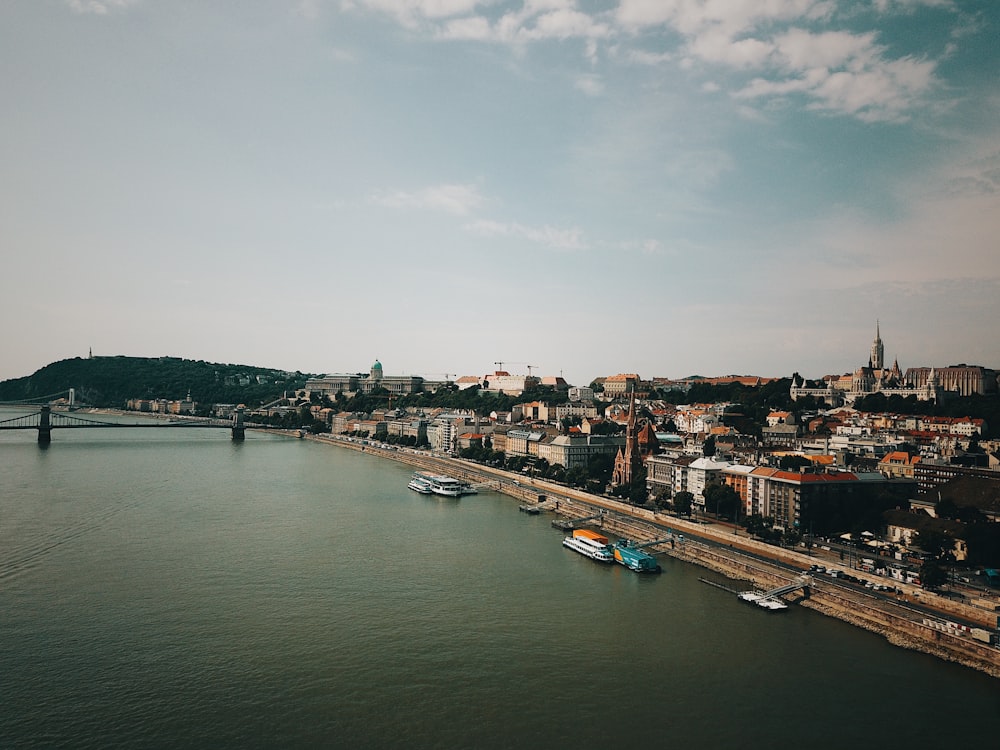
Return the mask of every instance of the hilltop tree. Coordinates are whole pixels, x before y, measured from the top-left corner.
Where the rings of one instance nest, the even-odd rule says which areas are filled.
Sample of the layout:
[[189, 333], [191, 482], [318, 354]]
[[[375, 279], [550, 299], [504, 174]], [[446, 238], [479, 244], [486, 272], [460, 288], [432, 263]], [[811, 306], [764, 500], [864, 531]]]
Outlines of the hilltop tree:
[[200, 404], [227, 403], [241, 403], [253, 406], [272, 401], [302, 388], [309, 376], [300, 372], [292, 373], [244, 365], [212, 363], [171, 357], [147, 358], [137, 357], [110, 356], [68, 359], [53, 363], [26, 377], [0, 382], [0, 399], [9, 401], [36, 398], [75, 388], [77, 401], [100, 407], [120, 408], [131, 398], [181, 400], [189, 394]]

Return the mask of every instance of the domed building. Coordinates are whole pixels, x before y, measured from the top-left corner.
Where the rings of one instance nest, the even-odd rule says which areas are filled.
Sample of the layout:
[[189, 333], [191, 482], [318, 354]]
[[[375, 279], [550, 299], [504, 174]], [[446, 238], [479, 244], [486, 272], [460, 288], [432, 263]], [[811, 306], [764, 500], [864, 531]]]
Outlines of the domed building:
[[412, 375], [385, 375], [380, 361], [376, 360], [366, 375], [362, 373], [350, 374], [330, 374], [307, 380], [305, 387], [306, 392], [333, 397], [339, 393], [346, 397], [351, 397], [357, 394], [367, 394], [379, 389], [384, 389], [394, 396], [398, 396], [422, 392], [424, 388], [424, 377]]

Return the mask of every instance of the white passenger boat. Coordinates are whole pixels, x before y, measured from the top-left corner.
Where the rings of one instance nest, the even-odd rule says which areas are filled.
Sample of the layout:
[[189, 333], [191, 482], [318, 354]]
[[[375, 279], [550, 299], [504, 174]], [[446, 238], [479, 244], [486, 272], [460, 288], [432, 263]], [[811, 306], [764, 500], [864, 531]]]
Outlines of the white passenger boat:
[[468, 494], [476, 494], [476, 490], [467, 483], [445, 475], [434, 474], [426, 472], [415, 472], [407, 487], [423, 494], [435, 494], [450, 497], [458, 497]]
[[614, 556], [606, 540], [602, 541], [598, 538], [577, 535], [575, 536], [566, 536], [563, 540], [563, 545], [587, 557], [600, 562], [610, 563], [614, 562]]
[[421, 494], [431, 494], [433, 490], [432, 489], [430, 483], [425, 476], [419, 473], [417, 473], [412, 476], [410, 481], [407, 486], [411, 489]]
[[454, 478], [442, 475], [429, 475], [431, 491], [435, 494], [452, 497], [460, 497], [463, 493], [463, 483]]

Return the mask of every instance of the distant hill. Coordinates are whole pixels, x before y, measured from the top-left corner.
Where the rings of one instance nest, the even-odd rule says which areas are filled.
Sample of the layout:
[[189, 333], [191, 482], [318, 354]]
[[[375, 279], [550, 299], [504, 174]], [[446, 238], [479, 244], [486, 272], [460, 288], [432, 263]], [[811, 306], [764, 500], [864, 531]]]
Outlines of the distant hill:
[[215, 403], [242, 403], [253, 406], [268, 402], [302, 387], [310, 375], [299, 372], [293, 373], [245, 365], [211, 363], [171, 357], [149, 358], [118, 356], [67, 359], [45, 366], [29, 376], [0, 382], [0, 401], [15, 401], [39, 398], [74, 389], [77, 403], [110, 408], [121, 408], [129, 398], [140, 398], [178, 400], [190, 394], [193, 400], [203, 405]]

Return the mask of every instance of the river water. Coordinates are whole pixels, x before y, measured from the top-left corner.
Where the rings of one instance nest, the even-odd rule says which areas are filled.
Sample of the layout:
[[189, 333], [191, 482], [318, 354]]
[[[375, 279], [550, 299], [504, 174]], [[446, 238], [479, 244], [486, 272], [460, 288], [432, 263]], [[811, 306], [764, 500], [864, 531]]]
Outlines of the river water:
[[49, 448], [36, 446], [34, 432], [0, 432], [0, 748], [208, 747], [512, 748], [596, 745], [760, 748], [869, 746], [927, 748], [993, 745], [1000, 736], [1000, 680], [889, 645], [881, 638], [797, 607], [773, 615], [740, 603], [733, 595], [698, 581], [706, 571], [666, 558], [662, 575], [643, 578], [619, 566], [604, 567], [562, 547], [548, 516], [519, 514], [515, 500], [488, 492], [456, 500], [420, 496], [406, 488], [410, 467], [312, 441], [249, 433], [244, 443], [233, 443], [224, 430], [55, 430]]

